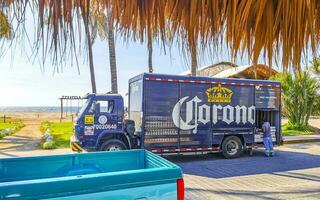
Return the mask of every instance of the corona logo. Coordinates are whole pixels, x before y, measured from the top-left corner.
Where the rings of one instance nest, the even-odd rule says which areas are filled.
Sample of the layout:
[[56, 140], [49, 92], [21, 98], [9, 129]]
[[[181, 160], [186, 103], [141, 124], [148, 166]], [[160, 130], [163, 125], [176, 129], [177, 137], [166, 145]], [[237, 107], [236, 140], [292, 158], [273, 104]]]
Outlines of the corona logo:
[[[202, 104], [202, 100], [197, 96], [196, 96], [189, 100], [189, 95], [180, 99], [176, 104], [173, 109], [172, 114], [172, 118], [175, 126], [183, 130], [193, 130], [193, 133], [197, 133], [199, 123], [200, 124], [206, 124], [211, 121], [213, 125], [217, 124], [219, 121], [228, 124], [234, 123], [239, 124], [244, 124], [248, 123], [253, 124], [255, 123], [255, 106], [251, 106], [249, 107], [237, 105], [235, 106], [228, 105], [224, 106], [217, 104], [210, 105]], [[181, 108], [185, 108], [185, 111], [181, 112]], [[181, 116], [183, 112], [185, 116]]]
[[232, 98], [233, 92], [232, 90], [225, 87], [222, 87], [220, 83], [217, 87], [214, 87], [207, 89], [206, 93], [208, 98], [208, 102], [226, 103], [230, 103]]

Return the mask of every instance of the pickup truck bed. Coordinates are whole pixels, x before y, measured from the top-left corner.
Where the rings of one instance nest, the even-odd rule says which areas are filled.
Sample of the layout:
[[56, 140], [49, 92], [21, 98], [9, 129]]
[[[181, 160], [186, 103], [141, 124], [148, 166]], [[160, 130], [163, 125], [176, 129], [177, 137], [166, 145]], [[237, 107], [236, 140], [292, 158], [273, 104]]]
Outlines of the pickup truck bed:
[[74, 199], [83, 199], [94, 200], [98, 199], [119, 200], [129, 200], [133, 199], [137, 200], [164, 199], [181, 199], [176, 196], [183, 191], [177, 191], [183, 187], [182, 171], [178, 166], [162, 158], [144, 150], [130, 150], [132, 151], [102, 152], [60, 155], [36, 157], [18, 158], [0, 159], [0, 199], [57, 199], [61, 200]]

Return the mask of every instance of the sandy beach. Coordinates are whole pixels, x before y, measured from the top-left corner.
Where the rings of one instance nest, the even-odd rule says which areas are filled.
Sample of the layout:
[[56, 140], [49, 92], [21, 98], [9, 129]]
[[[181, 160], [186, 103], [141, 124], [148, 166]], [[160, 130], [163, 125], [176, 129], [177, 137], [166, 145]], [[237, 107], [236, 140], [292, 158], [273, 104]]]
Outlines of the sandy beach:
[[[40, 113], [32, 112], [10, 112], [6, 113], [0, 112], [0, 119], [3, 119], [3, 116], [10, 117], [8, 118], [20, 119], [24, 121], [46, 121], [44, 120], [51, 121], [60, 121], [60, 113], [38, 112]], [[73, 117], [74, 119], [76, 115], [75, 113], [73, 114], [63, 115], [63, 117], [62, 121], [71, 121]]]

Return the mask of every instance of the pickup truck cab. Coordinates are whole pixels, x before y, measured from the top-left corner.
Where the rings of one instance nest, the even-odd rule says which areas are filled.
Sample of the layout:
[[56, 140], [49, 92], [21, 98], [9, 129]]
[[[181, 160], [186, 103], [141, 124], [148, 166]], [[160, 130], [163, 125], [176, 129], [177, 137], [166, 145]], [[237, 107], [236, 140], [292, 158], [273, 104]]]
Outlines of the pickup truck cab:
[[144, 150], [131, 150], [129, 151], [104, 152], [58, 155], [50, 156], [28, 157], [0, 159], [0, 199], [11, 200], [36, 200], [40, 199], [61, 200], [99, 200], [103, 199], [114, 200], [184, 200], [184, 186], [182, 172], [178, 166], [152, 153]]

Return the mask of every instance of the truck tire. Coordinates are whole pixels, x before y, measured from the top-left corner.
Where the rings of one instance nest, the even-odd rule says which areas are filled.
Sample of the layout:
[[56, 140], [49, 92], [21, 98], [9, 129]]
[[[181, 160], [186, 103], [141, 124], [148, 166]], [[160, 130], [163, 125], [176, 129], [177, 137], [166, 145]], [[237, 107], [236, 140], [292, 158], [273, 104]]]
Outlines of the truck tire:
[[234, 136], [230, 136], [225, 138], [222, 144], [222, 155], [226, 158], [228, 159], [235, 158], [239, 157], [242, 153], [243, 151], [243, 146], [241, 141], [238, 137]]
[[113, 151], [126, 150], [127, 148], [127, 147], [121, 140], [115, 139], [110, 139], [112, 140], [108, 140], [102, 143], [102, 145], [100, 147], [100, 151]]

